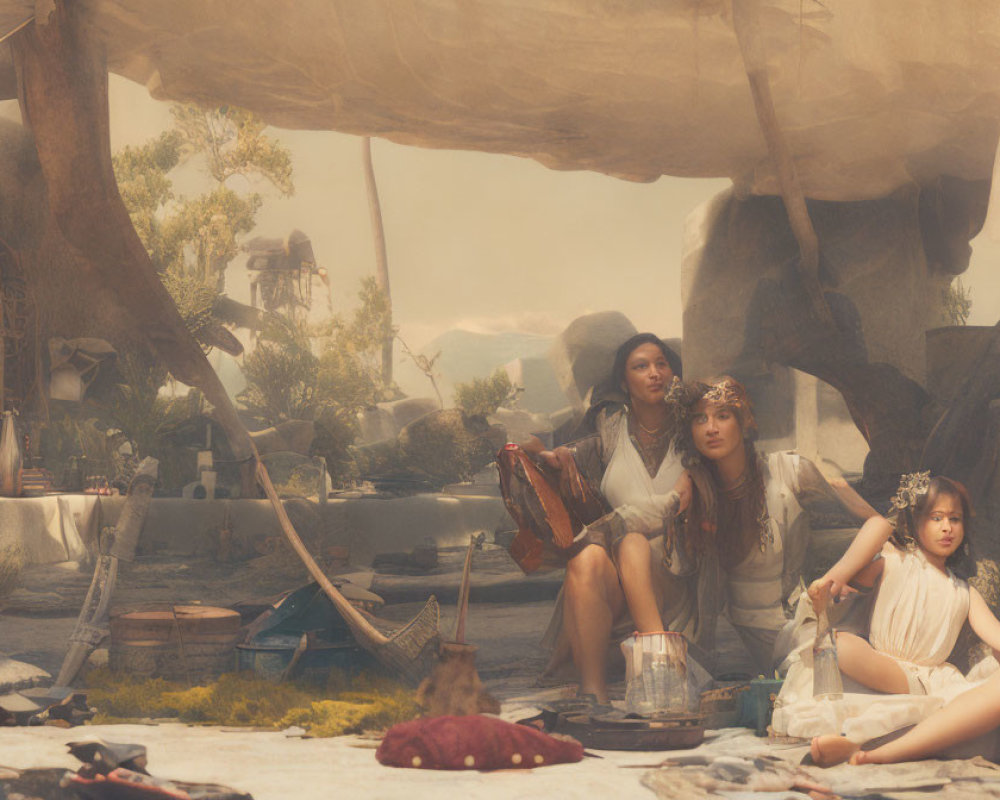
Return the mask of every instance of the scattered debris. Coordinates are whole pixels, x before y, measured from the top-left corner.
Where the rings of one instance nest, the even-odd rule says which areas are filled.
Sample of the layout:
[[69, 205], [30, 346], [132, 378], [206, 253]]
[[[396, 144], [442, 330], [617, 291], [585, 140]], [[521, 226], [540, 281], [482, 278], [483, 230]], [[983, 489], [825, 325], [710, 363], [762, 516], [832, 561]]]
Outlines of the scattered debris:
[[932, 797], [947, 800], [977, 800], [981, 798], [1000, 798], [1000, 767], [983, 759], [936, 761], [929, 760], [889, 765], [840, 766], [828, 769], [797, 764], [795, 756], [802, 748], [774, 751], [773, 756], [762, 749], [734, 754], [740, 747], [731, 748], [718, 741], [706, 748], [688, 755], [672, 755], [656, 769], [643, 775], [642, 782], [661, 800], [721, 800], [725, 798], [776, 797], [849, 798], [878, 797], [887, 800], [912, 800], [918, 797]]
[[296, 532], [259, 456], [255, 454], [257, 479], [273, 508], [281, 528], [289, 543], [298, 555], [314, 580], [318, 583], [350, 628], [356, 641], [370, 653], [386, 668], [412, 682], [417, 683], [426, 672], [425, 656], [431, 646], [439, 640], [439, 607], [435, 597], [431, 596], [417, 615], [404, 625], [395, 629], [388, 635], [374, 625], [372, 621], [350, 603], [330, 581], [313, 558]]
[[[238, 669], [250, 671], [262, 678], [324, 681], [332, 668], [355, 673], [373, 668], [376, 664], [373, 658], [356, 643], [351, 629], [318, 584], [312, 582], [286, 595], [257, 617], [248, 627], [241, 643], [236, 646]], [[336, 587], [355, 607], [368, 611], [381, 607], [383, 600], [377, 595], [347, 582], [337, 582]]]
[[831, 790], [821, 776], [822, 770], [811, 771], [776, 759], [760, 758], [743, 758], [732, 756], [717, 756], [705, 764], [680, 765], [668, 760], [658, 769], [645, 774], [641, 782], [654, 792], [660, 800], [693, 800], [723, 798], [734, 792], [784, 792], [798, 790], [804, 793], [817, 792], [829, 795]]
[[65, 772], [59, 785], [72, 791], [72, 796], [86, 800], [142, 800], [146, 798], [161, 798], [173, 800], [253, 800], [250, 795], [222, 785], [193, 783], [165, 780], [151, 776], [146, 769], [146, 749], [143, 745], [110, 743], [96, 740], [92, 742], [75, 742], [68, 745], [70, 752], [84, 763], [76, 773]]
[[133, 561], [139, 537], [147, 514], [158, 472], [158, 460], [147, 457], [139, 465], [128, 487], [126, 499], [112, 536], [101, 540], [102, 551], [95, 566], [94, 575], [76, 626], [70, 637], [70, 646], [56, 681], [57, 686], [68, 686], [73, 683], [80, 669], [92, 652], [110, 632], [108, 612], [117, 580], [119, 561]]
[[64, 727], [69, 727], [82, 724], [94, 717], [94, 710], [88, 706], [86, 694], [66, 687], [53, 687], [49, 688], [30, 688], [0, 696], [0, 725], [17, 726], [49, 724]]

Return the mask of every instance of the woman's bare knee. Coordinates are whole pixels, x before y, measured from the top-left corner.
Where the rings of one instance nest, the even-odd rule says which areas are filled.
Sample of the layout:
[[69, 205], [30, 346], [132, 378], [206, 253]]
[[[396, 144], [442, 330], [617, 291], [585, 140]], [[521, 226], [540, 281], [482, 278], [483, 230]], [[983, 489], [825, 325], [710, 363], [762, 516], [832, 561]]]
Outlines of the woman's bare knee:
[[605, 549], [601, 546], [592, 544], [587, 546], [568, 561], [566, 567], [567, 581], [589, 583], [604, 579], [609, 571], [614, 571], [614, 566]]

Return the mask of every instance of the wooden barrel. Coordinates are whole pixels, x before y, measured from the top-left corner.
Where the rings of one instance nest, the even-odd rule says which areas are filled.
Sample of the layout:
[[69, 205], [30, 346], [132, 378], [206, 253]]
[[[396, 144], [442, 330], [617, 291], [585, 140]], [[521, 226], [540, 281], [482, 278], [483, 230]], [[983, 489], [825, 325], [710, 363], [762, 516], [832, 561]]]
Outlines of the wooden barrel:
[[171, 607], [129, 612], [116, 615], [110, 620], [111, 638], [109, 652], [109, 665], [112, 670], [144, 677], [160, 677], [168, 680], [194, 683], [205, 683], [235, 669], [235, 646], [239, 637], [241, 619], [237, 612], [228, 609], [206, 606], [179, 605]]

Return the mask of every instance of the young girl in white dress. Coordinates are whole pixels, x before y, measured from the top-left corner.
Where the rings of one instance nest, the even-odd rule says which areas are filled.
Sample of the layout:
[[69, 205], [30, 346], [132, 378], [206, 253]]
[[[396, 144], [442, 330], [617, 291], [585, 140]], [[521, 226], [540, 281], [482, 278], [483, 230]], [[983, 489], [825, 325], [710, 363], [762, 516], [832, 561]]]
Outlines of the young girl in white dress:
[[[843, 699], [813, 699], [811, 647], [801, 649], [775, 705], [773, 726], [776, 733], [812, 739], [812, 757], [816, 763], [827, 767], [852, 757], [866, 741], [917, 723], [978, 684], [947, 661], [966, 619], [985, 644], [1000, 650], [1000, 625], [979, 593], [955, 572], [966, 572], [972, 563], [967, 535], [972, 511], [966, 490], [955, 481], [922, 473], [905, 477], [893, 502], [894, 534], [856, 539], [843, 558], [809, 588], [809, 599], [818, 615], [832, 596], [843, 596], [849, 581], [861, 586], [878, 586], [867, 640], [851, 633], [838, 632], [836, 642], [839, 667], [846, 679]], [[870, 560], [880, 549], [882, 558]]]

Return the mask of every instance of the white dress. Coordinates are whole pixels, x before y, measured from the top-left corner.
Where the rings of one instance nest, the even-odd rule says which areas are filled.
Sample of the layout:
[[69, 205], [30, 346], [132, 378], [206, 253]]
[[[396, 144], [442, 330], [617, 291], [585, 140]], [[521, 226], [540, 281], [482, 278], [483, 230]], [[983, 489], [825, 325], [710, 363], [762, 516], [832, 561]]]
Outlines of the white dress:
[[[768, 534], [759, 546], [752, 547], [744, 559], [720, 576], [718, 610], [727, 617], [750, 653], [755, 671], [770, 677], [775, 666], [782, 663], [798, 639], [784, 611], [785, 599], [797, 592], [808, 538], [808, 518], [797, 498], [800, 487], [799, 475], [803, 460], [795, 452], [776, 452], [766, 458], [765, 498], [768, 514]], [[665, 617], [671, 629], [683, 632], [690, 639], [694, 639], [691, 598], [677, 603], [675, 594], [675, 605]], [[675, 550], [672, 554], [670, 571], [679, 576], [690, 575], [696, 567]], [[665, 583], [671, 582], [671, 575], [663, 568], [659, 578]]]
[[600, 491], [608, 503], [622, 518], [630, 532], [642, 533], [649, 536], [662, 532], [664, 525], [665, 501], [684, 469], [679, 456], [671, 446], [659, 466], [655, 477], [650, 475], [628, 432], [628, 425], [624, 423], [619, 425], [617, 444], [601, 480]]
[[[969, 614], [969, 586], [950, 572], [945, 574], [929, 563], [921, 550], [901, 551], [889, 543], [883, 549], [884, 569], [872, 613], [869, 639], [874, 649], [896, 660], [907, 678], [911, 693], [894, 695], [875, 692], [844, 677], [845, 692], [841, 700], [814, 700], [811, 638], [793, 655], [790, 669], [776, 703], [772, 723], [776, 734], [806, 738], [839, 733], [860, 744], [918, 722], [960, 694], [977, 685], [946, 661]], [[816, 630], [808, 597], [802, 595], [796, 617], [806, 630]]]
[[[662, 533], [673, 487], [684, 470], [680, 456], [671, 445], [654, 476], [650, 475], [628, 432], [627, 418], [623, 414], [613, 435], [614, 449], [601, 480], [600, 491], [608, 504], [621, 519], [627, 531], [644, 534], [650, 539], [654, 568], [660, 571], [663, 553]], [[563, 591], [561, 588], [552, 615], [542, 640], [544, 646], [553, 648], [563, 635]], [[615, 621], [611, 637], [619, 641], [636, 629], [626, 608], [622, 616]], [[588, 533], [585, 527], [578, 539]], [[615, 559], [615, 550], [612, 545], [611, 557]]]

